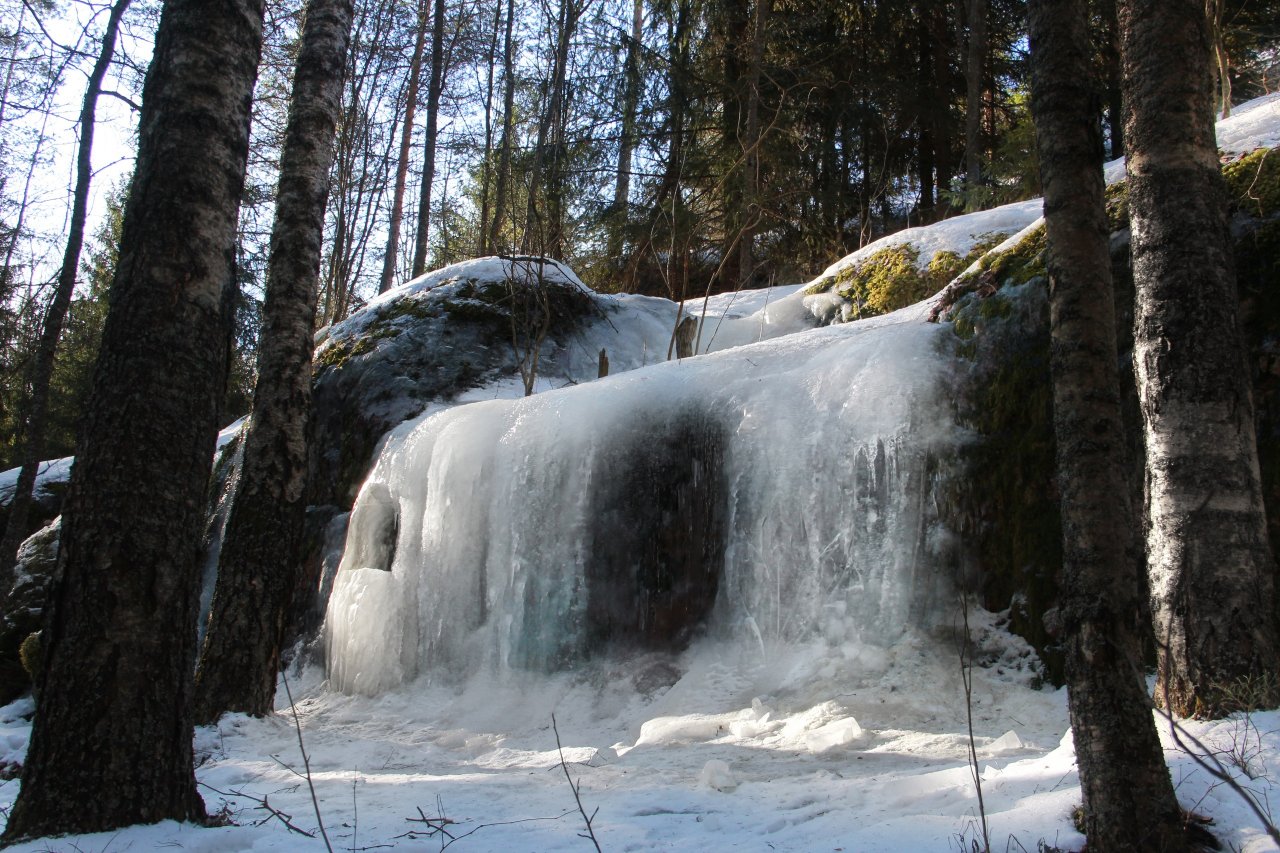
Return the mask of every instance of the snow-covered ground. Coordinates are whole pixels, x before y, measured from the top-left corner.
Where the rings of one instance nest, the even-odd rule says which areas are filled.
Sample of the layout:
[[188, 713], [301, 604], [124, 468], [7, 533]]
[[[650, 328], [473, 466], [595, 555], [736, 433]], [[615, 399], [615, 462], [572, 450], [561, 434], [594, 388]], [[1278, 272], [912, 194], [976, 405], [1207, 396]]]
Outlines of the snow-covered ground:
[[[421, 677], [400, 618], [410, 604], [387, 595], [387, 609], [354, 618], [357, 647], [384, 626], [405, 668], [376, 678], [377, 696], [340, 693], [315, 666], [292, 675], [292, 707], [281, 690], [277, 715], [261, 721], [232, 715], [196, 733], [197, 777], [209, 808], [235, 825], [204, 829], [172, 823], [15, 846], [19, 851], [279, 851], [323, 849], [321, 823], [334, 850], [560, 851], [592, 849], [575, 790], [602, 850], [883, 851], [971, 850], [985, 815], [992, 850], [1080, 849], [1071, 814], [1080, 798], [1063, 691], [1036, 687], [1036, 663], [1022, 642], [1000, 630], [998, 617], [976, 610], [969, 614], [978, 665], [966, 697], [959, 645], [960, 604], [890, 632], [859, 630], [838, 600], [815, 600], [834, 626], [813, 633], [760, 630], [744, 643], [738, 611], [721, 606], [720, 625], [676, 658], [647, 653], [593, 660], [556, 675], [534, 674], [481, 655], [471, 677], [443, 684]], [[706, 314], [723, 319], [723, 346], [787, 337], [677, 365], [659, 365], [517, 403], [481, 404], [493, 418], [433, 412], [397, 431], [375, 473], [394, 486], [393, 457], [452, 422], [472, 437], [510, 418], [504, 437], [546, 431], [548, 413], [583, 414], [613, 398], [634, 405], [646, 385], [673, 399], [704, 398], [742, 416], [735, 437], [755, 429], [780, 452], [754, 461], [738, 449], [732, 462], [748, 484], [795, 456], [816, 471], [810, 452], [822, 449], [796, 428], [786, 442], [751, 420], [751, 413], [792, 416], [800, 426], [828, 417], [851, 428], [831, 450], [831, 465], [853, 455], [852, 447], [896, 437], [893, 388], [860, 388], [859, 361], [937, 332], [920, 328], [923, 306], [849, 327], [801, 331], [802, 293], [789, 289], [714, 298]], [[1186, 725], [1182, 734], [1159, 722], [1181, 805], [1216, 821], [1213, 831], [1233, 850], [1277, 851], [1245, 797], [1269, 816], [1280, 765], [1280, 713], [1272, 712]], [[1037, 214], [1032, 202], [901, 239], [964, 253], [965, 241], [995, 230], [1018, 230]], [[1280, 99], [1274, 96], [1239, 109], [1219, 133], [1234, 151], [1280, 140]], [[0, 710], [0, 766], [20, 763], [30, 729], [29, 699]], [[822, 522], [824, 505], [778, 469], [792, 503], [776, 506], [776, 514]], [[0, 814], [13, 804], [18, 782], [0, 783]], [[918, 383], [929, 383], [929, 363], [903, 368]], [[977, 755], [984, 809], [968, 759], [971, 743]], [[1201, 762], [1220, 767], [1244, 792], [1233, 790]], [[356, 609], [369, 600], [353, 587], [344, 601]], [[401, 506], [429, 513], [421, 494]], [[752, 382], [776, 383], [775, 392], [752, 392]], [[485, 534], [486, 547], [502, 534], [496, 522]], [[779, 538], [774, 555], [796, 544]], [[440, 458], [462, 458], [452, 445]], [[654, 301], [636, 308], [655, 316]], [[679, 386], [699, 381], [704, 392]]]
[[[313, 670], [291, 683], [323, 825], [334, 850], [437, 850], [447, 844], [460, 851], [567, 851], [592, 849], [557, 751], [553, 714], [568, 769], [604, 851], [965, 851], [980, 832], [977, 793], [967, 762], [968, 738], [959, 656], [937, 637], [919, 636], [885, 649], [858, 646], [833, 657], [826, 647], [777, 647], [759, 657], [730, 647], [700, 646], [676, 662], [683, 674], [669, 688], [670, 664], [657, 660], [630, 661], [557, 678], [476, 678], [464, 687], [406, 691], [373, 698], [329, 693]], [[198, 779], [211, 812], [222, 812], [237, 825], [208, 829], [168, 823], [91, 836], [44, 840], [15, 847], [19, 851], [260, 851], [323, 850], [323, 842], [294, 832], [261, 806], [264, 800], [304, 832], [319, 835], [292, 715], [282, 704], [280, 715], [262, 721], [232, 715], [197, 733]], [[1066, 720], [1064, 691], [1031, 689], [1025, 671], [1001, 666], [974, 670], [974, 732], [992, 850], [1036, 850], [1039, 843], [1078, 850], [1083, 840], [1070, 821], [1080, 793]], [[1267, 808], [1280, 766], [1280, 713], [1186, 726], [1225, 762], [1234, 777]], [[1165, 724], [1160, 727], [1182, 806], [1215, 819], [1214, 832], [1235, 851], [1275, 850], [1242, 800], [1177, 748]], [[13, 715], [31, 707], [21, 702], [0, 712], [0, 761], [22, 753], [28, 728]], [[0, 787], [0, 806], [7, 808], [17, 791], [13, 780]]]

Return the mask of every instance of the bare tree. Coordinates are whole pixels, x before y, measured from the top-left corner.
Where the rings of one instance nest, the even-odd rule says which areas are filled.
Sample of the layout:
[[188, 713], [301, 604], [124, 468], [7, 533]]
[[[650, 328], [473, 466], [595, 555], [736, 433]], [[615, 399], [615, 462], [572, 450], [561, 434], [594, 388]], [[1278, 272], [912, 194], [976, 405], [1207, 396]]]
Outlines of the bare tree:
[[7, 589], [18, 547], [27, 534], [28, 517], [39, 463], [43, 455], [45, 430], [48, 414], [50, 387], [56, 351], [74, 291], [84, 237], [92, 170], [92, 150], [96, 118], [96, 108], [103, 81], [112, 60], [122, 17], [131, 0], [118, 0], [111, 8], [103, 36], [99, 54], [88, 80], [80, 116], [80, 138], [77, 150], [76, 179], [66, 247], [54, 294], [46, 310], [30, 376], [22, 443], [21, 468], [9, 506], [10, 510], [0, 548], [0, 587]]

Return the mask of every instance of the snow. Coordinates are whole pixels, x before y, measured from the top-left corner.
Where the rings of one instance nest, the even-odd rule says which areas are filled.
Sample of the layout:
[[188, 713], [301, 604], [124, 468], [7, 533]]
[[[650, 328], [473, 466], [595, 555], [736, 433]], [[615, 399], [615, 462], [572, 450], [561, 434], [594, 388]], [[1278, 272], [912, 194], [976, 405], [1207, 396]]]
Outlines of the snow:
[[[704, 357], [661, 363], [676, 308], [658, 299], [612, 297], [614, 324], [631, 318], [644, 327], [620, 358], [635, 370], [600, 381], [514, 400], [511, 382], [469, 392], [459, 406], [438, 406], [391, 434], [352, 514], [351, 535], [329, 611], [330, 671], [311, 666], [291, 672], [293, 709], [280, 691], [277, 715], [261, 720], [232, 715], [196, 732], [197, 777], [208, 806], [237, 825], [203, 829], [172, 823], [17, 845], [14, 850], [292, 851], [324, 848], [283, 823], [314, 834], [318, 828], [293, 719], [297, 714], [320, 814], [335, 849], [550, 851], [590, 849], [573, 786], [603, 850], [890, 851], [968, 849], [981, 830], [972, 747], [994, 849], [1081, 848], [1070, 814], [1081, 798], [1063, 691], [1038, 688], [1035, 659], [1023, 641], [1004, 632], [1000, 616], [971, 608], [967, 617], [983, 659], [966, 698], [957, 643], [961, 610], [950, 584], [929, 569], [942, 535], [930, 530], [928, 458], [963, 441], [938, 403], [949, 371], [941, 327], [922, 322], [927, 304], [861, 323], [816, 329], [798, 286], [707, 299]], [[583, 604], [568, 592], [581, 582], [592, 489], [624, 474], [625, 452], [660, 434], [684, 416], [723, 437], [724, 476], [733, 489], [725, 573], [707, 630], [679, 654], [592, 652], [574, 632]], [[1280, 711], [1172, 726], [1156, 716], [1180, 803], [1217, 821], [1213, 830], [1232, 850], [1276, 851], [1245, 800], [1202, 764], [1214, 762], [1268, 813], [1280, 758]], [[898, 234], [931, 257], [933, 246], [963, 253], [981, 233], [1025, 230], [1039, 215], [1036, 201]], [[1280, 100], [1273, 96], [1241, 107], [1218, 130], [1223, 148], [1245, 150], [1280, 136]], [[0, 767], [12, 767], [24, 755], [32, 706], [28, 698], [0, 710]], [[12, 805], [18, 783], [0, 783], [0, 814]], [[430, 275], [403, 287], [424, 289], [444, 284]]]

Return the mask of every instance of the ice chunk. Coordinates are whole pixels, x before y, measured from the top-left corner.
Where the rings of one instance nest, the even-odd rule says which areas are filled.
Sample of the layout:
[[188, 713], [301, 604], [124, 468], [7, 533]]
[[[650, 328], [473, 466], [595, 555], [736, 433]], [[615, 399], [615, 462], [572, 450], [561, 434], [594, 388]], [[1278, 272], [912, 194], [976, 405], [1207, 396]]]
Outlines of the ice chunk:
[[856, 740], [862, 736], [863, 730], [854, 717], [845, 717], [826, 724], [805, 734], [805, 743], [810, 752], [817, 753], [823, 752], [838, 746], [844, 746]]
[[994, 740], [987, 746], [986, 751], [993, 754], [1014, 751], [1024, 749], [1025, 745], [1018, 735], [1014, 731], [1010, 730]]
[[706, 762], [699, 775], [699, 785], [723, 792], [730, 792], [737, 787], [738, 783], [729, 764], [723, 760], [713, 759]]

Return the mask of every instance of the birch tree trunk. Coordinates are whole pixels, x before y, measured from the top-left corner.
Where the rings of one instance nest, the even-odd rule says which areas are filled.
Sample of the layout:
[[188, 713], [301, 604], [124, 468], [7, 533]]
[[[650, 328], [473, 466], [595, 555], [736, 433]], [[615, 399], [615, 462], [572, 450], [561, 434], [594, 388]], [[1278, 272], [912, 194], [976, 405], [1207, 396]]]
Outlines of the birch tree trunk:
[[1142, 564], [1125, 475], [1128, 468], [1120, 401], [1114, 298], [1110, 268], [1109, 229], [1104, 207], [1103, 148], [1092, 81], [1085, 0], [1031, 0], [1028, 23], [1032, 55], [1031, 102], [1039, 146], [1048, 239], [1053, 405], [1063, 531], [1062, 624], [1070, 717], [1082, 787], [1085, 831], [1090, 851], [1186, 850], [1181, 816], [1154, 724], [1143, 678], [1142, 653]]
[[261, 0], [169, 0], [162, 12], [143, 96], [137, 161], [92, 395], [65, 505], [59, 561], [60, 577], [51, 597], [35, 721], [21, 787], [4, 833], [6, 843], [33, 836], [104, 831], [136, 823], [202, 820], [205, 808], [194, 784], [190, 706], [198, 592], [197, 542], [204, 522], [204, 496], [214, 448], [216, 416], [227, 373], [230, 311], [237, 291], [233, 271], [238, 204], [245, 176], [252, 88], [261, 50], [263, 7]]
[[1235, 709], [1229, 694], [1247, 680], [1270, 686], [1269, 702], [1275, 702], [1278, 655], [1273, 591], [1275, 568], [1267, 533], [1258, 469], [1251, 390], [1238, 321], [1238, 304], [1226, 217], [1226, 195], [1217, 157], [1214, 125], [1210, 35], [1201, 0], [1121, 0], [1120, 10], [1127, 119], [1126, 136], [1135, 298], [1135, 357], [1146, 444], [1147, 496], [1147, 553], [1159, 665], [1157, 701], [1180, 715], [1217, 716]]
[[306, 428], [310, 411], [313, 335], [324, 221], [337, 120], [342, 107], [342, 78], [352, 22], [352, 0], [310, 0], [307, 6], [283, 151], [264, 307], [257, 380], [239, 484], [225, 531], [211, 612], [196, 680], [195, 719], [200, 723], [214, 722], [223, 712], [238, 711], [262, 717], [272, 711], [286, 611], [294, 585], [305, 510], [307, 458]]

